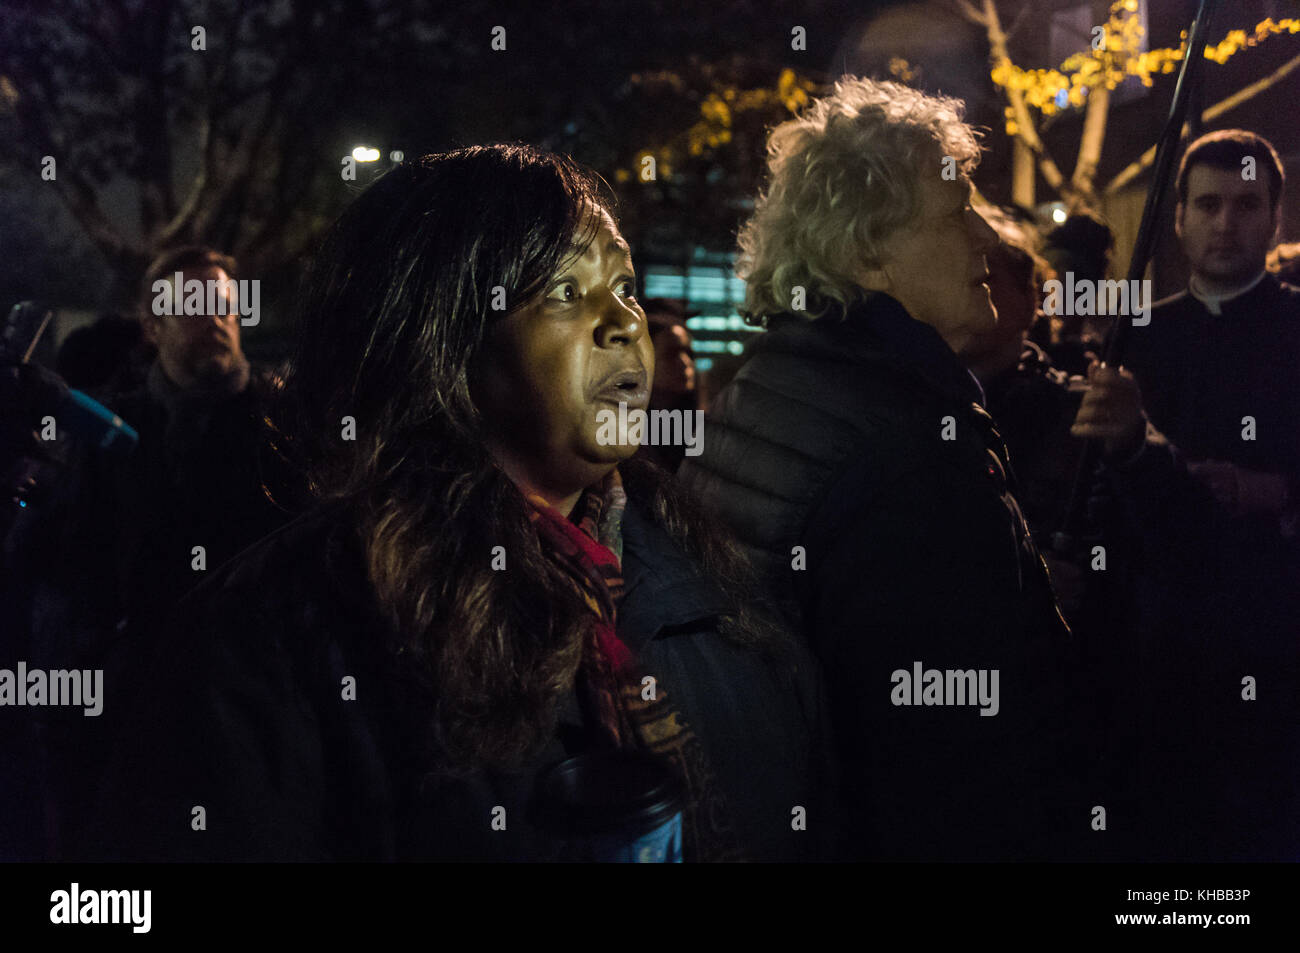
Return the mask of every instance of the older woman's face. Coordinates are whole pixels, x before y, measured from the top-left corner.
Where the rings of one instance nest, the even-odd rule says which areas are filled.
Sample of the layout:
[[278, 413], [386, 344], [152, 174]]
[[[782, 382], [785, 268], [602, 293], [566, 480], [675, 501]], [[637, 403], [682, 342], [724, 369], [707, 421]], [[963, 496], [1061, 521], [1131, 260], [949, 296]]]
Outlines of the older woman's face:
[[934, 327], [953, 351], [960, 353], [975, 334], [994, 328], [997, 319], [985, 280], [988, 274], [984, 255], [996, 246], [997, 234], [970, 205], [971, 188], [968, 180], [945, 181], [937, 174], [923, 177], [921, 185], [923, 203], [918, 221], [904, 227], [887, 247], [885, 263], [864, 284], [873, 289], [886, 291], [898, 300], [913, 318]]
[[655, 356], [646, 328], [645, 315], [634, 297], [635, 281], [629, 248], [607, 211], [595, 209], [596, 235], [588, 247], [562, 264], [539, 298], [501, 319], [490, 332], [475, 393], [488, 428], [490, 449], [514, 482], [558, 505], [598, 480], [637, 450], [636, 445], [602, 444], [597, 438], [599, 412], [626, 403], [628, 410], [647, 408]]

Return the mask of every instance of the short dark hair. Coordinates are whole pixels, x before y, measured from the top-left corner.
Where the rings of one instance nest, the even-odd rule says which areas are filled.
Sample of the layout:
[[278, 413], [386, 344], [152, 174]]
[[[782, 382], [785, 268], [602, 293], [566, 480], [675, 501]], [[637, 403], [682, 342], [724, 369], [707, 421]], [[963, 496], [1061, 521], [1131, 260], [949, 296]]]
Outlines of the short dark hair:
[[1105, 279], [1114, 242], [1113, 232], [1108, 225], [1093, 213], [1082, 211], [1068, 216], [1065, 222], [1051, 231], [1047, 236], [1042, 254], [1054, 270], [1063, 276], [1069, 272], [1093, 280]]
[[1180, 202], [1186, 202], [1190, 170], [1199, 163], [1225, 171], [1240, 171], [1242, 160], [1247, 157], [1253, 157], [1258, 164], [1268, 169], [1270, 173], [1269, 191], [1271, 207], [1277, 209], [1285, 182], [1284, 168], [1276, 151], [1268, 140], [1254, 133], [1240, 129], [1227, 129], [1206, 134], [1194, 141], [1188, 148], [1180, 164], [1176, 181], [1176, 188]]
[[149, 304], [154, 298], [153, 286], [156, 281], [169, 277], [176, 272], [210, 267], [223, 269], [231, 279], [237, 279], [237, 262], [233, 257], [207, 246], [189, 245], [165, 251], [154, 258], [146, 270], [141, 289], [141, 300], [144, 311], [149, 314]]

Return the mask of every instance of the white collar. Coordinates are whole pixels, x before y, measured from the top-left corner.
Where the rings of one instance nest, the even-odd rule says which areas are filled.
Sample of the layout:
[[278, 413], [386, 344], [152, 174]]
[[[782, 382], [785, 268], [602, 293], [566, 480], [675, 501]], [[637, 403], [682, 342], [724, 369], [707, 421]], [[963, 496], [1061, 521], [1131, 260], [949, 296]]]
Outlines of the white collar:
[[1245, 294], [1253, 289], [1262, 281], [1266, 274], [1266, 270], [1261, 270], [1259, 274], [1247, 284], [1237, 289], [1222, 294], [1214, 295], [1204, 292], [1199, 288], [1195, 274], [1190, 278], [1188, 289], [1190, 294], [1203, 304], [1212, 315], [1221, 315], [1221, 304]]

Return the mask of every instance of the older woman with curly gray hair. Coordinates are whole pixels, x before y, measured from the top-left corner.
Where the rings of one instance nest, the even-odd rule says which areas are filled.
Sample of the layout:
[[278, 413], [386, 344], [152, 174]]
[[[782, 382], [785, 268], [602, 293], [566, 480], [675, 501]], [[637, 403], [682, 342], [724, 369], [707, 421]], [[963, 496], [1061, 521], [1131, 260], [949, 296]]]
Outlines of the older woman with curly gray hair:
[[978, 333], [995, 326], [985, 259], [997, 237], [970, 202], [980, 146], [957, 101], [886, 82], [849, 78], [769, 136], [769, 181], [739, 239], [751, 319], [765, 326], [738, 375], [718, 396], [706, 425], [703, 455], [686, 460], [679, 477], [735, 530], [791, 621], [800, 627], [828, 673], [856, 855], [875, 860], [1061, 859], [1074, 853], [1062, 831], [1087, 829], [1087, 819], [1064, 814], [1060, 760], [1064, 730], [1062, 696], [1068, 628], [1058, 608], [1047, 569], [1025, 525], [1004, 443], [984, 407], [981, 387], [958, 357]]

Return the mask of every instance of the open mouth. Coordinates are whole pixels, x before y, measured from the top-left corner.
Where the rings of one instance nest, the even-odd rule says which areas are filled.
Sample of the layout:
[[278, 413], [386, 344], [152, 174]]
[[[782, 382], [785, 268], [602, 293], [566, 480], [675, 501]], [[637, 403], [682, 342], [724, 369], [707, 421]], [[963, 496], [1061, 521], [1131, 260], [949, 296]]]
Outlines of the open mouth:
[[597, 399], [612, 403], [624, 403], [643, 406], [648, 402], [649, 393], [648, 384], [648, 376], [645, 370], [639, 368], [619, 371], [607, 378], [601, 385], [596, 395]]

